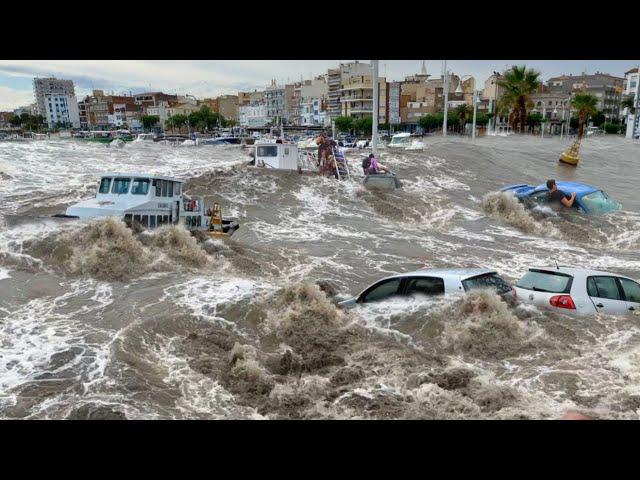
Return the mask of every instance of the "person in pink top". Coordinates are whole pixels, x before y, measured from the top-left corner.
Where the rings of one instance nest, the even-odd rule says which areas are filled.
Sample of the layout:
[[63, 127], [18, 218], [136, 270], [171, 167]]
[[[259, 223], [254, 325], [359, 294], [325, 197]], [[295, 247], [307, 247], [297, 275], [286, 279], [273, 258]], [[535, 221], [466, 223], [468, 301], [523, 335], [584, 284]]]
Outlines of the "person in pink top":
[[368, 158], [363, 161], [363, 167], [365, 175], [381, 173], [379, 172], [383, 171], [389, 174], [390, 169], [384, 165], [380, 164], [373, 154], [370, 154]]

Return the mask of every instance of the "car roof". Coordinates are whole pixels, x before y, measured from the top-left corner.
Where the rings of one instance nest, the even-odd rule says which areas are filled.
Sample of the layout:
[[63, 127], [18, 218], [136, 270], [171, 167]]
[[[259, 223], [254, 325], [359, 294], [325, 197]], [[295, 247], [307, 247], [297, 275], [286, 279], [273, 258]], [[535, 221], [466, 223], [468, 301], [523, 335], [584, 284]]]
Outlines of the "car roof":
[[[557, 188], [567, 193], [576, 192], [577, 195], [582, 195], [590, 193], [601, 190], [594, 186], [582, 183], [576, 182], [556, 181]], [[537, 185], [534, 190], [535, 192], [548, 190], [546, 184]]]
[[453, 268], [451, 269], [421, 269], [410, 272], [407, 272], [395, 275], [389, 278], [394, 278], [416, 276], [436, 276], [446, 278], [453, 278], [463, 280], [485, 274], [493, 274], [498, 273], [494, 270], [482, 268]]
[[589, 269], [585, 268], [565, 266], [552, 266], [548, 267], [532, 267], [528, 270], [542, 270], [555, 272], [564, 273], [574, 276], [579, 275], [592, 276], [596, 275], [611, 276], [615, 276], [632, 280], [634, 280], [633, 278], [620, 274], [613, 272], [602, 271]]

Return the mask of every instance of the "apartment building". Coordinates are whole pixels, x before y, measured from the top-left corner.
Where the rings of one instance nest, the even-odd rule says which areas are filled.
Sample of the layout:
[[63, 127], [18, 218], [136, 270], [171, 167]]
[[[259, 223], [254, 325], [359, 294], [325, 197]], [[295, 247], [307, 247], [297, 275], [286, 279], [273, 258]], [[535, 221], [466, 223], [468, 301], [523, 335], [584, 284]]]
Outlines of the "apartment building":
[[243, 105], [239, 107], [239, 125], [247, 127], [263, 127], [268, 125], [271, 120], [267, 115], [267, 108], [265, 104], [261, 103], [253, 103], [249, 105]]
[[267, 87], [264, 92], [264, 104], [266, 107], [266, 116], [275, 124], [286, 121], [285, 98], [285, 90], [284, 86], [278, 86], [274, 78], [270, 86]]
[[77, 98], [73, 95], [69, 95], [56, 93], [47, 93], [43, 95], [44, 105], [44, 116], [49, 129], [59, 125], [66, 127], [80, 128], [80, 122]]
[[548, 91], [555, 93], [573, 94], [582, 91], [592, 94], [598, 98], [597, 109], [603, 113], [608, 120], [620, 120], [620, 109], [624, 88], [624, 78], [613, 76], [605, 73], [597, 72], [595, 74], [589, 75], [584, 73], [581, 75], [566, 75], [550, 78], [547, 82]]
[[[356, 118], [372, 117], [373, 113], [373, 89], [372, 74], [359, 76], [349, 76], [341, 83], [340, 100], [342, 107], [341, 115]], [[378, 118], [380, 123], [387, 122], [387, 83], [385, 77], [379, 77], [379, 105]]]
[[48, 105], [46, 102], [45, 96], [53, 94], [58, 96], [73, 97], [75, 96], [75, 92], [74, 85], [72, 80], [59, 79], [52, 77], [47, 78], [34, 78], [33, 82], [35, 101], [35, 114], [39, 114], [43, 116], [47, 116]]

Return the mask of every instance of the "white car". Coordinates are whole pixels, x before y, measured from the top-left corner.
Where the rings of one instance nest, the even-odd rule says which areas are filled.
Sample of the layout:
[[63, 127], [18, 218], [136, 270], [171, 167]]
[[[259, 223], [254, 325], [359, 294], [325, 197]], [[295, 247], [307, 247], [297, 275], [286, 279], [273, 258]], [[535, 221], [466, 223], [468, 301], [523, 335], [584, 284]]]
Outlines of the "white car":
[[631, 278], [613, 273], [586, 269], [559, 266], [557, 267], [531, 268], [516, 284], [514, 288], [515, 297], [521, 302], [535, 305], [539, 307], [558, 308], [568, 313], [587, 314], [599, 313], [614, 314], [636, 313], [640, 311], [640, 284]]
[[480, 288], [495, 288], [500, 295], [512, 295], [512, 289], [495, 271], [487, 269], [470, 268], [462, 269], [424, 269], [396, 275], [382, 279], [367, 288], [356, 297], [340, 302], [339, 307], [350, 308], [360, 303], [367, 303], [384, 300], [396, 296], [406, 296], [414, 294], [420, 294], [430, 296], [457, 293], [461, 293]]

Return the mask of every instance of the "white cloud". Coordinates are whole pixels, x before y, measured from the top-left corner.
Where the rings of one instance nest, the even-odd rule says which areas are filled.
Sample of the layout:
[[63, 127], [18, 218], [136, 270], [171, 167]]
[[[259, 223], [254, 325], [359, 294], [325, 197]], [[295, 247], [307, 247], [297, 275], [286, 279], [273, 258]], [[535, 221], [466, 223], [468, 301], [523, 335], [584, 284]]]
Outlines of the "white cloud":
[[0, 85], [0, 111], [12, 111], [17, 108], [22, 106], [26, 106], [35, 102], [33, 90], [19, 90]]

